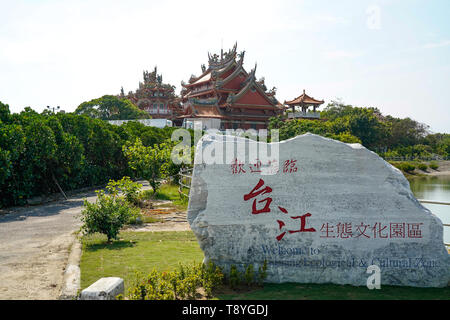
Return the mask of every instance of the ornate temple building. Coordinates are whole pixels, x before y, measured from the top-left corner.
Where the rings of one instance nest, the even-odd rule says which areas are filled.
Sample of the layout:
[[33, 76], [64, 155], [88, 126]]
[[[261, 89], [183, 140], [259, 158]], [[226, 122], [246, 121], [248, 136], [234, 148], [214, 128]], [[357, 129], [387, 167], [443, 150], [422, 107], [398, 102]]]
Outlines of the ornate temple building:
[[175, 87], [169, 84], [164, 84], [162, 81], [162, 75], [157, 75], [157, 68], [156, 66], [153, 72], [144, 71], [143, 74], [144, 82], [139, 82], [139, 87], [134, 94], [131, 90], [127, 95], [125, 95], [122, 87], [120, 97], [125, 97], [142, 110], [146, 111], [155, 119], [168, 119], [172, 120], [181, 115], [182, 111], [181, 105], [179, 100], [175, 94]]
[[186, 126], [194, 121], [201, 121], [204, 129], [262, 129], [267, 128], [269, 119], [283, 112], [284, 108], [275, 97], [276, 88], [268, 91], [264, 83], [264, 78], [257, 80], [255, 76], [256, 66], [248, 73], [243, 66], [245, 51], [237, 54], [237, 43], [233, 48], [227, 52], [221, 51], [220, 56], [216, 54], [210, 55], [208, 52], [208, 67], [202, 64], [202, 72], [200, 76], [191, 76], [188, 83], [182, 82], [181, 100], [184, 114], [178, 119], [183, 119]]

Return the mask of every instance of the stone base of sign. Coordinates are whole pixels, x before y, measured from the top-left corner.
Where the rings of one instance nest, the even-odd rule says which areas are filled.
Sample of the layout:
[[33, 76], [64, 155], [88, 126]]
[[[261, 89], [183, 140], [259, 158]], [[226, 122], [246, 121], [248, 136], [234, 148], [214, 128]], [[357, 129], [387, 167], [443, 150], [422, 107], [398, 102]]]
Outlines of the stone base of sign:
[[115, 277], [109, 277], [107, 278], [102, 278], [93, 284], [89, 287], [83, 290], [80, 297], [80, 300], [115, 300], [118, 295], [124, 293], [124, 283], [123, 279]]
[[[251, 263], [256, 271], [267, 261], [267, 282], [329, 283], [365, 286], [368, 278], [367, 269], [370, 265], [377, 265], [381, 271], [381, 285], [428, 287], [446, 287], [450, 279], [450, 257], [443, 243], [443, 224], [439, 219], [419, 203], [410, 190], [409, 183], [400, 171], [369, 150], [358, 144], [348, 144], [311, 134], [307, 134], [276, 144], [263, 144], [268, 150], [267, 154], [279, 147], [279, 158], [272, 161], [263, 160], [259, 165], [278, 162], [278, 171], [272, 169], [258, 171], [255, 162], [245, 156], [249, 154], [249, 140], [241, 138], [213, 136], [204, 136], [197, 145], [188, 212], [188, 221], [198, 240], [206, 261], [211, 261], [226, 269], [235, 265], [242, 270]], [[235, 163], [206, 163], [205, 152], [210, 154], [212, 149], [217, 155], [219, 150], [237, 150]]]

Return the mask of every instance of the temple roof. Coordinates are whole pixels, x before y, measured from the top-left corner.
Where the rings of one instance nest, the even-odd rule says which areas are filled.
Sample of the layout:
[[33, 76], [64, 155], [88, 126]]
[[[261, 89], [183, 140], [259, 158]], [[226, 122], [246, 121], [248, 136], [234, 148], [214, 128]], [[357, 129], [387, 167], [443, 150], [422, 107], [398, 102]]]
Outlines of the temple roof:
[[188, 85], [188, 86], [192, 86], [197, 84], [209, 81], [211, 78], [211, 72], [206, 72], [208, 73], [205, 73], [194, 82]]
[[290, 106], [297, 105], [303, 105], [301, 104], [308, 105], [320, 105], [324, 103], [324, 101], [322, 100], [317, 100], [309, 96], [305, 93], [305, 90], [303, 90], [303, 94], [291, 101], [285, 101], [284, 103]]
[[237, 42], [236, 42], [232, 49], [231, 49], [227, 52], [223, 52], [223, 50], [221, 50], [221, 52], [220, 56], [216, 54], [211, 55], [208, 51], [208, 57], [209, 69], [220, 69], [224, 67], [230, 62], [235, 60], [237, 47]]
[[256, 80], [255, 74], [257, 65], [256, 67], [256, 64], [255, 66], [247, 76], [246, 80], [244, 81], [245, 85], [244, 86], [240, 91], [235, 94], [230, 94], [227, 99], [227, 105], [231, 105], [234, 104], [246, 94], [250, 88], [253, 88], [258, 91], [265, 100], [273, 107], [277, 106], [279, 104], [275, 97], [273, 96], [269, 97], [260, 85]]
[[[245, 54], [245, 50], [237, 54], [237, 43], [233, 48], [227, 52], [221, 51], [219, 55], [217, 54], [212, 55], [208, 53], [209, 66], [202, 65], [202, 74], [199, 76], [192, 75], [189, 80], [189, 83], [182, 82], [183, 90], [181, 91], [184, 110], [184, 114], [181, 118], [214, 118], [239, 120], [253, 118], [251, 119], [265, 120], [277, 113], [283, 110], [283, 106], [275, 97], [275, 88], [268, 92], [264, 82], [257, 81], [255, 75], [256, 67], [249, 72], [244, 69], [243, 65]], [[260, 115], [254, 110], [259, 110], [263, 113]]]
[[184, 118], [196, 117], [203, 118], [223, 118], [223, 116], [217, 108], [216, 106], [193, 105], [190, 107], [192, 110], [192, 112], [184, 115], [181, 117]]

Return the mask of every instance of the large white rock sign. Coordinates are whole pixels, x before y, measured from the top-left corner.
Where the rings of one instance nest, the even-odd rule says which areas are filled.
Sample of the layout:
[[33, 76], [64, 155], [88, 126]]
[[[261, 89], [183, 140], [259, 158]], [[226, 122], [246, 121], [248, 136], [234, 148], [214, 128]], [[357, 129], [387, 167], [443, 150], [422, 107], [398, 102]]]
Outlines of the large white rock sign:
[[[267, 261], [268, 282], [331, 283], [365, 286], [369, 275], [366, 268], [371, 265], [377, 265], [381, 270], [381, 285], [429, 287], [443, 287], [448, 285], [450, 278], [450, 257], [443, 243], [443, 226], [440, 220], [415, 199], [403, 174], [377, 155], [358, 144], [348, 144], [311, 134], [307, 134], [276, 144], [256, 143], [260, 147], [267, 147], [269, 156], [262, 161], [248, 156], [248, 139], [210, 135], [200, 140], [196, 150], [196, 163], [194, 167], [188, 212], [188, 220], [204, 252], [206, 261], [210, 260], [226, 269], [234, 264], [240, 268], [252, 263], [256, 269]], [[236, 149], [235, 160], [222, 164], [206, 164], [205, 153], [224, 153]], [[279, 158], [270, 159], [270, 151], [276, 151], [275, 147], [279, 148]]]

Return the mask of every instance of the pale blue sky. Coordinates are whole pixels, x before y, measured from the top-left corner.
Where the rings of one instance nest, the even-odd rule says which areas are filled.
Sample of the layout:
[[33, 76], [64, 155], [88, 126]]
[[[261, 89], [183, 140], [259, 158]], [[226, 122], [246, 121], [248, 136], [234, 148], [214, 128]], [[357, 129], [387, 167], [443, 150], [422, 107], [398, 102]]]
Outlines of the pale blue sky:
[[28, 106], [40, 111], [47, 105], [59, 105], [67, 111], [72, 111], [82, 102], [107, 94], [118, 94], [122, 85], [126, 92], [137, 88], [144, 69], [152, 70], [156, 64], [165, 81], [175, 85], [179, 93], [181, 80], [187, 81], [192, 73], [200, 75], [200, 65], [207, 62], [207, 51], [219, 52], [222, 42], [225, 50], [238, 41], [238, 51], [246, 50], [245, 66], [249, 71], [258, 62], [257, 77], [265, 76], [267, 87], [278, 87], [277, 97], [281, 102], [295, 98], [306, 88], [307, 93], [328, 103], [331, 99], [340, 98], [346, 103], [360, 106], [377, 107], [384, 113], [399, 117], [408, 117], [429, 124], [434, 132], [450, 132], [449, 110], [450, 88], [450, 0], [405, 0], [255, 1], [116, 1], [112, 0], [66, 1], [62, 0], [10, 1], [0, 0], [0, 101], [8, 104], [15, 113]]

